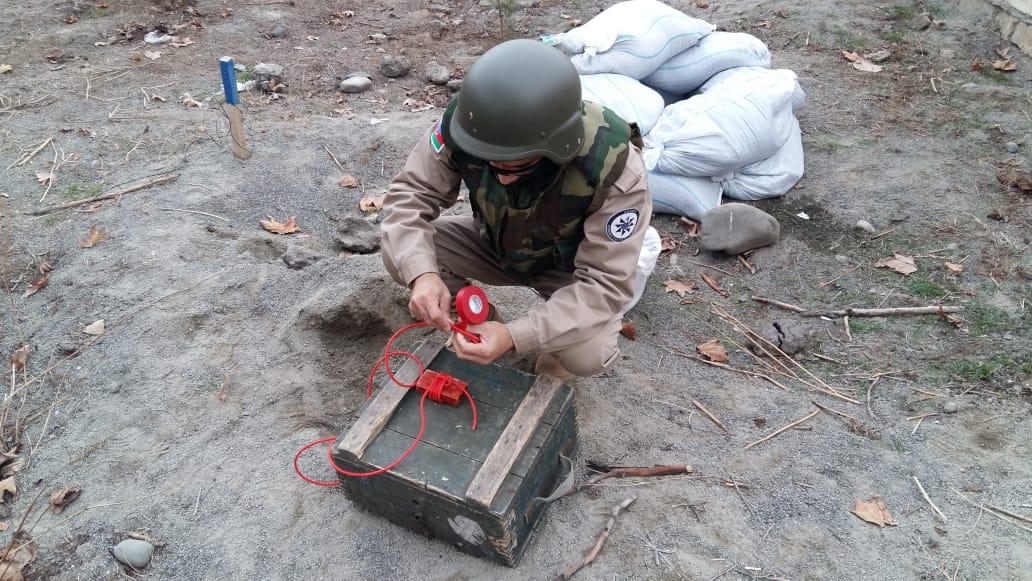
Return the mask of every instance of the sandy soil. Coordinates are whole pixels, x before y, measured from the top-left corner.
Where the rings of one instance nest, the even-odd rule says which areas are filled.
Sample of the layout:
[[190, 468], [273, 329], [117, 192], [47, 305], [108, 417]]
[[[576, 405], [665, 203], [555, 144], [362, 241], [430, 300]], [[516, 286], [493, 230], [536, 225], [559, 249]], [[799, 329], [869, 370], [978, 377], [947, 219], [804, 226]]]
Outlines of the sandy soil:
[[[808, 173], [790, 196], [760, 204], [782, 222], [783, 241], [750, 256], [755, 275], [734, 259], [703, 254], [678, 220], [658, 217], [655, 225], [682, 244], [663, 258], [640, 306], [628, 316], [638, 333], [615, 372], [577, 382], [581, 458], [628, 465], [687, 462], [697, 469], [693, 476], [613, 483], [557, 502], [546, 515], [521, 566], [514, 571], [473, 559], [358, 510], [343, 495], [305, 485], [290, 470], [294, 450], [316, 437], [341, 433], [361, 406], [365, 373], [390, 330], [406, 320], [404, 291], [389, 283], [378, 257], [340, 254], [332, 239], [341, 218], [360, 215], [359, 198], [382, 192], [416, 139], [441, 111], [408, 112], [404, 102], [447, 99], [440, 89], [427, 92], [422, 70], [430, 59], [461, 70], [502, 35], [537, 36], [592, 17], [605, 3], [543, 1], [504, 17], [474, 1], [406, 2], [200, 2], [193, 11], [125, 0], [69, 4], [31, 0], [0, 5], [0, 63], [13, 65], [0, 79], [0, 160], [5, 168], [50, 137], [54, 144], [0, 174], [4, 300], [0, 345], [5, 356], [29, 344], [28, 366], [6, 389], [2, 443], [23, 462], [0, 513], [11, 532], [39, 541], [38, 557], [23, 570], [29, 578], [118, 579], [124, 575], [106, 548], [134, 533], [159, 545], [145, 577], [160, 579], [299, 578], [504, 579], [552, 577], [591, 546], [611, 505], [637, 494], [601, 554], [579, 577], [681, 579], [1032, 579], [1032, 534], [962, 499], [1032, 515], [1032, 383], [1030, 199], [998, 182], [997, 173], [1029, 169], [1032, 60], [1017, 54], [1015, 73], [993, 71], [998, 34], [951, 3], [729, 2], [671, 3], [730, 30], [750, 31], [771, 45], [776, 66], [796, 70], [810, 99], [802, 116]], [[742, 336], [712, 309], [714, 302], [756, 330], [793, 324], [808, 340], [798, 362], [861, 405], [810, 392], [800, 381], [774, 375], [786, 388], [679, 356], [709, 338], [723, 341], [736, 368], [770, 373], [737, 346]], [[258, 61], [281, 63], [289, 91], [275, 99], [254, 92], [243, 97], [255, 156], [242, 163], [229, 155], [215, 60], [226, 53], [251, 68]], [[849, 337], [840, 319], [803, 318], [749, 300], [756, 294], [811, 308], [961, 304], [957, 326], [936, 317], [851, 318]], [[34, 208], [98, 194], [124, 182], [169, 171], [177, 180], [94, 206], [31, 217]], [[180, 25], [194, 45], [153, 48], [119, 34], [137, 22], [142, 30]], [[899, 526], [880, 529], [849, 514], [856, 501], [881, 495]], [[850, 414], [858, 424], [825, 413], [748, 451], [743, 447], [815, 409], [811, 400]], [[841, 56], [842, 49], [871, 53], [884, 46], [892, 52], [879, 74], [856, 71]], [[535, 299], [523, 290], [489, 289], [505, 316], [514, 317]], [[353, 69], [373, 72], [374, 90], [346, 97], [333, 87]], [[296, 216], [303, 234], [275, 237], [257, 226], [267, 216]], [[83, 492], [60, 516], [43, 510], [50, 493], [73, 483]], [[395, 81], [378, 74], [383, 54], [407, 55], [414, 72]], [[916, 257], [918, 272], [907, 277], [873, 265], [895, 251]], [[288, 269], [280, 258], [290, 245], [323, 257], [303, 270]], [[662, 290], [671, 278], [691, 279], [698, 288], [687, 303]], [[325, 144], [363, 187], [344, 190]], [[916, 32], [907, 23], [923, 9], [944, 25]], [[723, 433], [691, 406], [694, 398], [720, 418], [730, 433]], [[109, 234], [92, 249], [78, 244], [94, 224]], [[52, 266], [47, 286], [26, 297], [44, 262]], [[916, 476], [947, 520], [937, 519], [912, 480]], [[108, 328], [97, 341], [82, 329], [100, 318]], [[712, 275], [730, 296], [719, 296], [702, 282], [701, 273]], [[44, 203], [37, 172], [55, 175]], [[875, 236], [853, 228], [860, 218], [874, 224]], [[330, 473], [314, 458], [306, 467], [326, 478]], [[267, 37], [279, 22], [287, 27], [284, 39]], [[185, 108], [184, 92], [207, 105]], [[155, 49], [161, 58], [131, 58]]]

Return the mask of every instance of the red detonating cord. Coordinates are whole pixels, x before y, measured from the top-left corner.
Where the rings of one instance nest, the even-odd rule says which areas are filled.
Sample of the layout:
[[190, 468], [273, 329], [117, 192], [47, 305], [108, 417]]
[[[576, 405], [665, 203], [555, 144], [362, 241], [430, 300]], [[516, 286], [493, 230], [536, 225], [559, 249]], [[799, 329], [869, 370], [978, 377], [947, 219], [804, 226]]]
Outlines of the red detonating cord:
[[[305, 475], [298, 466], [301, 455], [311, 448], [321, 444], [327, 444], [327, 458], [332, 468], [340, 474], [351, 477], [371, 477], [387, 472], [401, 463], [418, 445], [424, 433], [426, 423], [424, 405], [427, 398], [439, 403], [444, 385], [440, 384], [433, 388], [423, 390], [419, 404], [420, 426], [417, 434], [408, 448], [392, 462], [376, 470], [365, 472], [353, 472], [343, 469], [335, 463], [332, 454], [332, 445], [336, 440], [335, 436], [316, 440], [302, 447], [294, 457], [293, 466], [299, 477], [308, 483], [324, 487], [335, 487], [339, 485], [339, 481], [322, 481], [313, 479]], [[413, 329], [428, 326], [426, 322], [418, 322], [404, 326], [393, 334], [386, 343], [384, 353], [373, 365], [367, 383], [367, 399], [371, 397], [374, 379], [377, 371], [382, 365], [388, 377], [397, 385], [408, 388], [416, 388], [418, 377], [426, 371], [422, 362], [411, 352], [393, 350], [393, 342], [402, 334]], [[396, 356], [406, 357], [416, 362], [420, 373], [412, 383], [404, 383], [397, 379], [390, 367], [389, 359]], [[477, 414], [475, 402], [466, 388], [462, 388], [462, 393], [470, 401], [472, 412], [472, 429], [476, 430]]]

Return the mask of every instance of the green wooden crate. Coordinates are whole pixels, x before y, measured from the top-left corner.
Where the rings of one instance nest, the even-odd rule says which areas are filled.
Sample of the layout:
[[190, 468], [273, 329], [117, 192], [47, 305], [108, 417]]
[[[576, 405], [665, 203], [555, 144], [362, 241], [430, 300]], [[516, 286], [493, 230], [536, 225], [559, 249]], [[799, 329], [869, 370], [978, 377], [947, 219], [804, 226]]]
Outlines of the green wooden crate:
[[[578, 444], [572, 389], [550, 376], [534, 376], [497, 365], [484, 366], [461, 360], [438, 344], [423, 343], [414, 352], [432, 370], [447, 372], [467, 382], [479, 412], [477, 430], [470, 430], [471, 410], [466, 400], [458, 408], [426, 401], [426, 429], [419, 445], [399, 466], [381, 475], [364, 478], [341, 477], [342, 486], [354, 502], [402, 526], [450, 544], [468, 553], [515, 567], [548, 503], [536, 499], [548, 495], [565, 475], [560, 456], [572, 457]], [[355, 472], [366, 472], [387, 465], [410, 445], [419, 428], [419, 392], [385, 381], [352, 428], [333, 445], [334, 460], [341, 468]], [[414, 363], [408, 361], [396, 374], [402, 382], [411, 382], [419, 373]]]

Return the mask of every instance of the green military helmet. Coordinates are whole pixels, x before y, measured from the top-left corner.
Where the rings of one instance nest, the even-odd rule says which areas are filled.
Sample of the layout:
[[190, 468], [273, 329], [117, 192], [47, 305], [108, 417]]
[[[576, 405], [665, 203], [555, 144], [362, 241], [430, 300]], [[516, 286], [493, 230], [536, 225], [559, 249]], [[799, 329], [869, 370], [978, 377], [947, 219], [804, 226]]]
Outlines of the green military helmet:
[[472, 66], [466, 74], [449, 127], [450, 136], [458, 147], [471, 155], [485, 160], [506, 162], [542, 156], [560, 164], [570, 161], [580, 150], [584, 135], [581, 113], [581, 88], [579, 76], [569, 59], [559, 50], [534, 40], [518, 39], [502, 43], [485, 52]]

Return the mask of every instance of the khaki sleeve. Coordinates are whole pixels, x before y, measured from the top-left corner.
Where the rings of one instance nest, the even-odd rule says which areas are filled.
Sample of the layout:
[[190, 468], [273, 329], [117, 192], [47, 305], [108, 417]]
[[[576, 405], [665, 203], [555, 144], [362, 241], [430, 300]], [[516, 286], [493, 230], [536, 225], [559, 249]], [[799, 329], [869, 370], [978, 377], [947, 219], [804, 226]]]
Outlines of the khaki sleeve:
[[[554, 352], [580, 343], [602, 326], [615, 318], [632, 297], [638, 261], [645, 233], [651, 218], [652, 206], [647, 187], [646, 173], [640, 150], [634, 146], [623, 173], [610, 190], [608, 197], [600, 209], [588, 217], [584, 226], [584, 239], [579, 246], [575, 261], [574, 282], [556, 292], [545, 302], [530, 310], [527, 315], [506, 324], [518, 352]], [[609, 220], [626, 210], [637, 210], [638, 219], [633, 231], [627, 238], [617, 241], [608, 234]]]
[[391, 183], [384, 201], [384, 217], [381, 223], [382, 237], [381, 245], [385, 260], [393, 263], [407, 286], [419, 275], [429, 272], [438, 272], [434, 241], [434, 231], [430, 223], [438, 217], [442, 208], [448, 208], [456, 202], [459, 189], [460, 175], [448, 149], [444, 146], [438, 152], [431, 141], [438, 126], [436, 122], [422, 137], [409, 156], [404, 167]]

